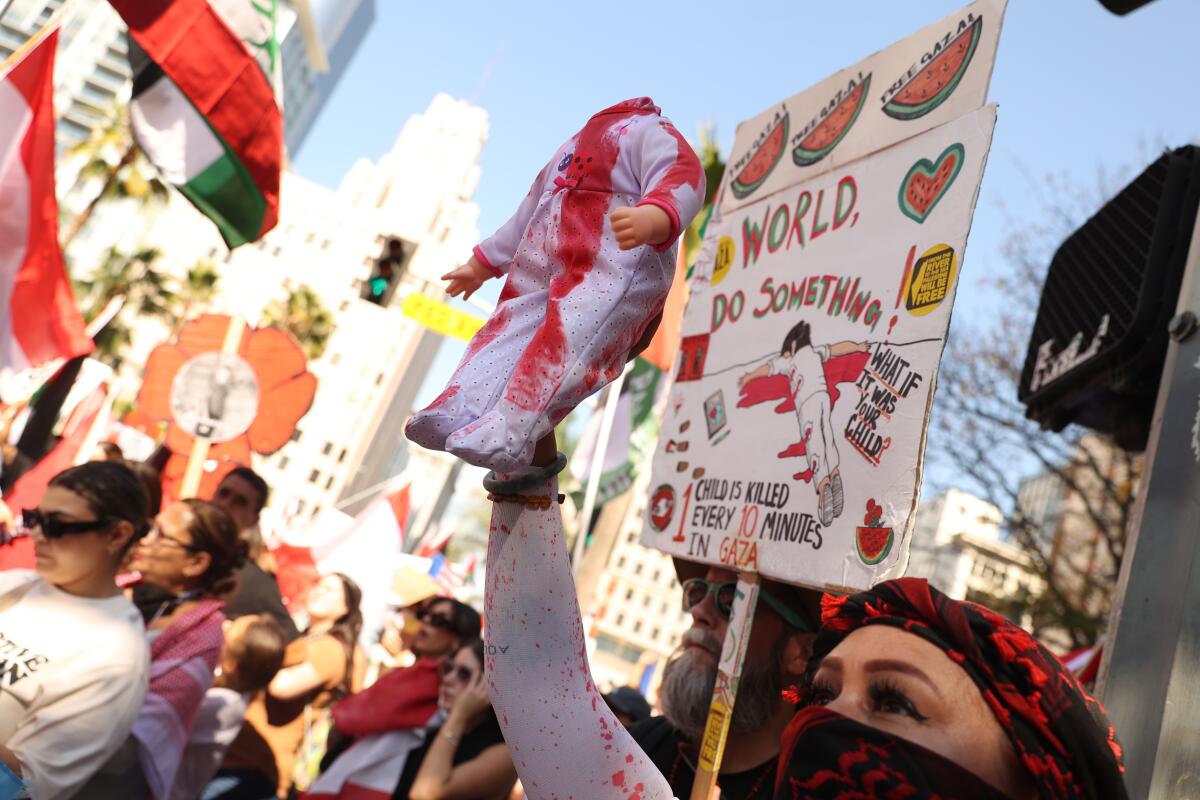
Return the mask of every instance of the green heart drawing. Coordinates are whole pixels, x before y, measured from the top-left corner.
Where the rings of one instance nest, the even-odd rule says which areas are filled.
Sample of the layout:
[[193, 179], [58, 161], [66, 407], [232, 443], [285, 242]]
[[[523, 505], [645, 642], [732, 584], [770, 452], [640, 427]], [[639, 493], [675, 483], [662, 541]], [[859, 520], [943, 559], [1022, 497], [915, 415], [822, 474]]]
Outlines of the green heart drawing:
[[923, 158], [914, 163], [902, 181], [899, 190], [899, 204], [901, 212], [918, 223], [923, 223], [946, 192], [957, 176], [965, 159], [965, 151], [962, 144], [957, 142], [948, 146], [941, 154], [935, 163]]

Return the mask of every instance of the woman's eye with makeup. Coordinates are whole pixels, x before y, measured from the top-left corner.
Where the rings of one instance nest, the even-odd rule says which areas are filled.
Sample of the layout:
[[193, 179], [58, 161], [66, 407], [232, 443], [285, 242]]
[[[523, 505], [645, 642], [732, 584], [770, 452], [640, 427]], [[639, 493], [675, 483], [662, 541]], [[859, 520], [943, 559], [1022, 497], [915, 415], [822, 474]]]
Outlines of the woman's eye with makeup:
[[877, 683], [870, 686], [870, 694], [874, 708], [878, 713], [905, 715], [919, 722], [927, 721], [928, 717], [920, 712], [916, 706], [903, 691], [894, 685], [886, 683]]
[[811, 686], [810, 705], [824, 706], [834, 701], [837, 697], [837, 692], [832, 685], [825, 681], [815, 678]]

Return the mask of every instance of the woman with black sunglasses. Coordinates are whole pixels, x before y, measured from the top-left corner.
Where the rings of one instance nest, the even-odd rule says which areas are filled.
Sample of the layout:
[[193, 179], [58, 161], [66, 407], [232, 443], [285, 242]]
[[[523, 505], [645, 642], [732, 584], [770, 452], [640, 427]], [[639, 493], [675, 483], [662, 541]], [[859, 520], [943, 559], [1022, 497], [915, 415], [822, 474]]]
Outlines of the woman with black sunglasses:
[[18, 781], [35, 800], [72, 797], [126, 741], [147, 689], [148, 649], [139, 612], [123, 595], [114, 580], [127, 551], [148, 530], [147, 499], [143, 484], [126, 466], [113, 462], [94, 462], [67, 469], [52, 478], [37, 508], [22, 512], [22, 528], [35, 545], [36, 571], [12, 570], [0, 573], [0, 764], [0, 795]]

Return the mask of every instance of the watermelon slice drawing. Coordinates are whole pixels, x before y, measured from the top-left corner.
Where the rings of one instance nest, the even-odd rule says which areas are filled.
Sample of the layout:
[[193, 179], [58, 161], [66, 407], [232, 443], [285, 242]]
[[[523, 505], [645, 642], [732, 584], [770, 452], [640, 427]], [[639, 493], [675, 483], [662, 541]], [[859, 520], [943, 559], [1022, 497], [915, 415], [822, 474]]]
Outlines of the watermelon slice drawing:
[[880, 563], [890, 552], [894, 538], [893, 528], [887, 527], [872, 527], [858, 526], [856, 530], [856, 544], [859, 557], [866, 565], [874, 565]]
[[745, 199], [763, 184], [780, 161], [786, 145], [789, 129], [789, 116], [786, 112], [782, 118], [758, 148], [747, 164], [731, 182], [731, 190], [737, 199]]
[[918, 223], [923, 223], [957, 176], [965, 158], [965, 151], [962, 143], [953, 143], [944, 150], [935, 163], [925, 159], [921, 159], [914, 163], [901, 183], [899, 194], [899, 204], [901, 212]]
[[883, 112], [898, 120], [912, 120], [928, 114], [950, 97], [966, 72], [981, 37], [982, 21], [981, 15], [948, 44], [945, 49], [907, 82], [883, 107]]
[[864, 519], [864, 525], [856, 527], [856, 546], [859, 557], [867, 565], [879, 564], [890, 552], [894, 539], [893, 528], [882, 526], [883, 516], [883, 508], [872, 498], [867, 501]]
[[852, 91], [847, 94], [816, 128], [793, 149], [793, 159], [797, 166], [808, 166], [819, 161], [831, 152], [850, 130], [864, 105], [869, 89], [871, 77], [869, 73]]

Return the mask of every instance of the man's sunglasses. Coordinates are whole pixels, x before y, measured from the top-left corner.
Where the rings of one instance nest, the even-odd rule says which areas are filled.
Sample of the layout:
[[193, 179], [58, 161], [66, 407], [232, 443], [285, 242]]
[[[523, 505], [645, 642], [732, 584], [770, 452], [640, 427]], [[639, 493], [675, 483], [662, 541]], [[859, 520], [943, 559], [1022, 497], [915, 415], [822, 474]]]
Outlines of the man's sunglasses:
[[441, 670], [443, 679], [448, 678], [451, 674], [455, 674], [461, 683], [468, 683], [474, 678], [474, 671], [464, 666], [457, 666], [451, 661], [447, 660], [442, 663]]
[[[686, 580], [682, 583], [683, 601], [683, 610], [687, 612], [700, 603], [711, 593], [714, 598], [716, 610], [725, 620], [729, 620], [736, 592], [737, 581], [710, 581], [699, 577]], [[813, 633], [817, 632], [817, 627], [773, 595], [766, 588], [760, 588], [759, 595], [788, 625], [802, 632]]]
[[422, 623], [426, 623], [439, 630], [452, 632], [455, 631], [455, 623], [449, 618], [439, 614], [435, 614], [428, 610], [424, 610], [417, 615], [417, 619]]
[[103, 529], [117, 520], [104, 517], [96, 520], [76, 521], [64, 521], [56, 515], [45, 513], [37, 509], [22, 509], [21, 527], [28, 532], [38, 527], [46, 539], [55, 540], [71, 534], [84, 533]]

